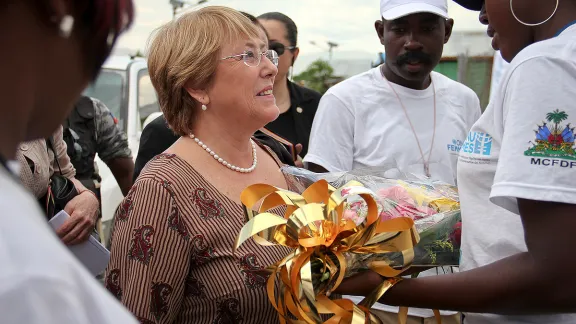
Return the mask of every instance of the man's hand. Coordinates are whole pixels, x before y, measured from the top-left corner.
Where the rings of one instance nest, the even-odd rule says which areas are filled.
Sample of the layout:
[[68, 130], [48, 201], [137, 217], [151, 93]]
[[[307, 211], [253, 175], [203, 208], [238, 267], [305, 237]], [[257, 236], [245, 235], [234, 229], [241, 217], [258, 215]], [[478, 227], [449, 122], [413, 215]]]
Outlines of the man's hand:
[[85, 242], [89, 237], [93, 230], [98, 216], [99, 203], [96, 197], [92, 194], [90, 192], [84, 191], [69, 202], [65, 207], [65, 212], [69, 214], [70, 218], [57, 230], [57, 235], [61, 238], [63, 243], [67, 245], [74, 245]]
[[304, 166], [302, 158], [300, 156], [301, 151], [302, 153], [303, 148], [302, 144], [296, 144], [295, 147], [296, 155], [295, 166], [299, 168], [304, 168]]

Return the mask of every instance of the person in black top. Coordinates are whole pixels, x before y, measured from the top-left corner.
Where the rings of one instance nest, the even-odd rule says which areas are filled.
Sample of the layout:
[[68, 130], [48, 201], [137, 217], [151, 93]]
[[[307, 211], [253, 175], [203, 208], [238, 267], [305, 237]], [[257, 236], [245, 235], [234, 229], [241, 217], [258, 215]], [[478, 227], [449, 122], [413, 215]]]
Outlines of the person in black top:
[[265, 29], [269, 37], [269, 48], [276, 51], [279, 56], [278, 74], [275, 79], [273, 92], [281, 114], [276, 120], [268, 124], [266, 128], [297, 146], [301, 157], [306, 156], [312, 124], [322, 94], [313, 90], [302, 87], [288, 80], [288, 75], [298, 56], [297, 38], [298, 34], [297, 27], [292, 19], [279, 12], [271, 12], [260, 15], [258, 19]]
[[[152, 158], [168, 149], [173, 144], [181, 137], [177, 135], [169, 128], [164, 116], [159, 116], [145, 127], [141, 135], [138, 154], [135, 163], [133, 179], [134, 183], [145, 166]], [[289, 152], [287, 148], [282, 144], [274, 139], [268, 130], [264, 129], [257, 131], [254, 135], [255, 139], [272, 149], [283, 163], [294, 166], [295, 164], [293, 155], [298, 152]], [[266, 32], [255, 17], [247, 13], [241, 12], [254, 23], [262, 28], [263, 38], [267, 38]]]

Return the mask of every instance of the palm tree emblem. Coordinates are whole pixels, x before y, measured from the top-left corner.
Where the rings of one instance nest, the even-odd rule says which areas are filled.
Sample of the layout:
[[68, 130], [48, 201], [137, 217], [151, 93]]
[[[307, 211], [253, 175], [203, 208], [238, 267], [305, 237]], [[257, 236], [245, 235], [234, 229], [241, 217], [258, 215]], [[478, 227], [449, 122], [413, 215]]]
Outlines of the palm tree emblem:
[[576, 134], [576, 128], [572, 127], [570, 123], [563, 125], [561, 124], [569, 118], [568, 114], [564, 111], [557, 109], [546, 114], [546, 118], [547, 122], [542, 122], [542, 125], [537, 125], [537, 130], [535, 130], [535, 137], [536, 141], [530, 143], [531, 147], [524, 152], [524, 156], [543, 157], [576, 160], [576, 148], [575, 144]]
[[547, 114], [546, 118], [549, 122], [554, 123], [554, 131], [548, 136], [548, 141], [551, 145], [556, 147], [562, 145], [563, 141], [563, 138], [559, 128], [560, 123], [568, 118], [568, 115], [563, 111], [559, 111], [557, 108], [556, 110]]

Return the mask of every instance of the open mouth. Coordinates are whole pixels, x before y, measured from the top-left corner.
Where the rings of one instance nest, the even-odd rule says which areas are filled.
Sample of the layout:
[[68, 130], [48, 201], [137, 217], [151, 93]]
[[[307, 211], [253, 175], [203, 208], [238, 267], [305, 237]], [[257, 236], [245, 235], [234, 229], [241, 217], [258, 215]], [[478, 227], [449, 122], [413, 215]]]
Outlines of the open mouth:
[[258, 93], [256, 96], [268, 96], [273, 94], [273, 90], [271, 89], [266, 89], [268, 90], [264, 90]]

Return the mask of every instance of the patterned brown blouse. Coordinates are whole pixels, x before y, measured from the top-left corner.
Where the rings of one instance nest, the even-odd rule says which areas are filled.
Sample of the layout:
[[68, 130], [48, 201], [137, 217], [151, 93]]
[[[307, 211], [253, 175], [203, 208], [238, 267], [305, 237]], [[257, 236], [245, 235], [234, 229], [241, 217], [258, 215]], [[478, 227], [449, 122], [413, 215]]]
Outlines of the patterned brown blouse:
[[106, 287], [143, 323], [196, 323], [200, 324], [251, 323], [278, 323], [278, 315], [268, 301], [265, 285], [267, 277], [261, 270], [286, 256], [290, 250], [280, 247], [262, 247], [250, 239], [234, 255], [232, 249], [237, 235], [244, 224], [244, 214], [242, 206], [220, 193], [190, 165], [176, 155], [163, 154], [150, 161], [117, 212], [115, 228], [112, 237], [111, 258], [105, 279]]

